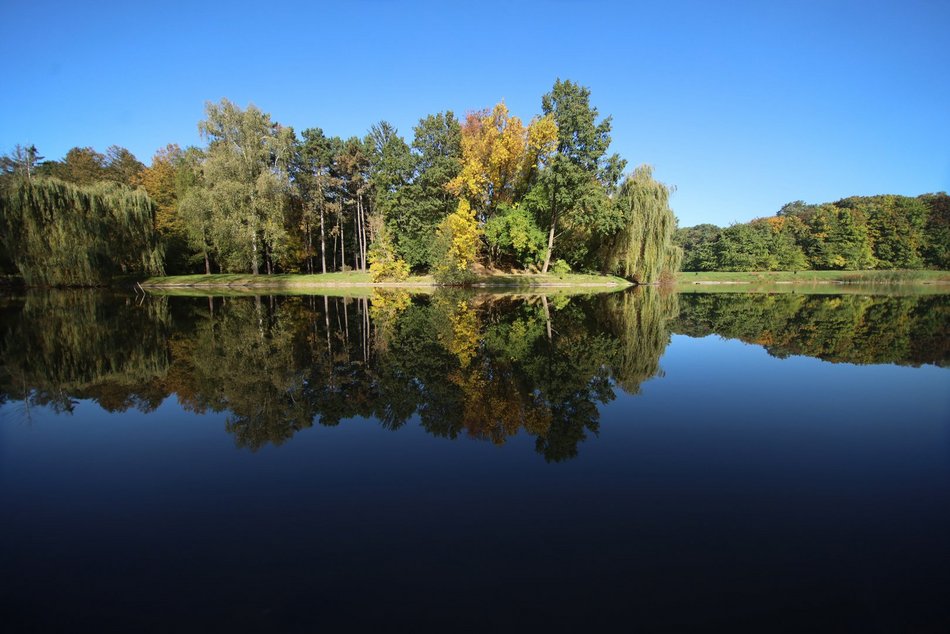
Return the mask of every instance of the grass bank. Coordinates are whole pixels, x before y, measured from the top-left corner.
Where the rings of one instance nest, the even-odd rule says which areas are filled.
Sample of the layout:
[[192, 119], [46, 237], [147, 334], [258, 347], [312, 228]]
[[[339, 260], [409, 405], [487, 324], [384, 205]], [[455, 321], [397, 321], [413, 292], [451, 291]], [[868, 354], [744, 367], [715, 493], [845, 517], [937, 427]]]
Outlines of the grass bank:
[[[144, 289], [169, 292], [178, 289], [236, 292], [261, 289], [292, 292], [306, 292], [319, 289], [366, 288], [404, 288], [422, 290], [439, 286], [431, 276], [412, 276], [403, 282], [373, 282], [368, 273], [356, 272], [339, 272], [323, 274], [278, 274], [272, 275], [226, 274], [167, 276], [148, 278], [139, 284]], [[628, 281], [618, 277], [581, 274], [556, 275], [487, 273], [479, 276], [471, 286], [477, 288], [523, 290], [537, 288], [594, 288], [615, 289], [630, 286]]]
[[677, 286], [733, 284], [910, 284], [950, 284], [950, 271], [918, 270], [875, 270], [873, 271], [794, 271], [732, 272], [680, 272], [677, 277]]

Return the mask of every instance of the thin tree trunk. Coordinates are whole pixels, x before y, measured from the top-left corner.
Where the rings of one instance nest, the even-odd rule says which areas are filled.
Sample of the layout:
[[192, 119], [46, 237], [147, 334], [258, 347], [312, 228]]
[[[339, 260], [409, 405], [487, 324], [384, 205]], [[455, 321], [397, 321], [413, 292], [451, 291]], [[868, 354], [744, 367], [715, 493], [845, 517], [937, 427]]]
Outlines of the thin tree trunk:
[[361, 244], [362, 256], [362, 270], [365, 272], [367, 268], [368, 240], [367, 232], [368, 228], [368, 224], [366, 218], [366, 213], [365, 208], [362, 203], [362, 195], [360, 194], [358, 198], [360, 206], [360, 218], [362, 229], [362, 240]]
[[307, 240], [308, 244], [307, 253], [307, 270], [308, 274], [313, 274], [313, 248], [312, 229], [311, 224], [308, 219], [306, 224], [307, 230]]
[[552, 330], [550, 312], [548, 302], [546, 296], [542, 294], [541, 297], [545, 316], [546, 322], [547, 337], [549, 341], [552, 339]]
[[207, 250], [204, 251], [204, 255], [205, 269], [206, 275], [210, 275], [211, 274], [211, 270], [210, 263], [208, 255]]
[[328, 354], [328, 366], [332, 366], [332, 351], [330, 333], [330, 326], [329, 309], [328, 296], [324, 294], [324, 302], [325, 320]]
[[321, 255], [322, 273], [326, 274], [326, 263], [325, 244], [324, 221], [324, 211], [321, 205], [320, 214], [320, 235]]
[[349, 347], [350, 339], [348, 323], [348, 307], [347, 298], [342, 298], [344, 311], [344, 315], [345, 335], [346, 344], [345, 348], [347, 355], [347, 360], [349, 360]]
[[353, 265], [354, 263], [353, 271], [360, 270], [360, 208], [359, 197], [356, 200], [356, 218], [353, 224], [353, 237], [356, 238], [356, 247], [353, 252]]
[[253, 275], [258, 275], [259, 273], [257, 251], [257, 236], [255, 231], [252, 235], [252, 271]]
[[557, 186], [557, 177], [555, 171], [554, 176], [554, 184], [552, 190], [551, 211], [552, 209], [551, 222], [549, 232], [547, 250], [542, 270], [542, 274], [546, 274], [548, 271], [553, 250], [557, 220], [556, 198]]
[[552, 253], [555, 234], [556, 216], [554, 216], [549, 230], [548, 242], [545, 259], [541, 273], [546, 274], [549, 268]]
[[345, 249], [344, 245], [345, 241], [342, 226], [340, 226], [340, 237], [341, 261], [340, 270], [342, 271], [346, 264]]

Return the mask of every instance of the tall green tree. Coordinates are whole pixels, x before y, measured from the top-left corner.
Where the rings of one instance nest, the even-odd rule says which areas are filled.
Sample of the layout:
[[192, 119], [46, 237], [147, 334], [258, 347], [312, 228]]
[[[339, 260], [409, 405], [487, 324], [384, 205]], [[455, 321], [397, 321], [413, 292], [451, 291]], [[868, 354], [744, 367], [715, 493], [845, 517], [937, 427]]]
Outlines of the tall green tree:
[[285, 219], [289, 192], [288, 164], [291, 159], [293, 131], [272, 121], [270, 116], [252, 105], [243, 110], [224, 98], [219, 104], [206, 103], [206, 119], [199, 123], [199, 131], [209, 141], [202, 167], [204, 204], [209, 205], [214, 221], [213, 241], [227, 268], [241, 270], [249, 268], [253, 274], [258, 274], [262, 263], [270, 273], [275, 263], [281, 263], [284, 259], [288, 242]]
[[548, 271], [559, 232], [570, 231], [575, 246], [589, 237], [588, 232], [601, 235], [610, 234], [619, 228], [617, 215], [606, 194], [613, 192], [626, 163], [616, 155], [604, 158], [610, 143], [611, 120], [609, 116], [598, 122], [598, 109], [590, 105], [590, 90], [569, 80], [564, 81], [557, 79], [551, 91], [542, 97], [542, 111], [546, 115], [552, 116], [557, 127], [557, 150], [540, 172], [536, 186], [529, 196], [540, 223], [547, 228], [548, 242], [542, 272]]
[[394, 204], [387, 206], [385, 213], [386, 223], [392, 235], [398, 253], [413, 268], [424, 268], [432, 265], [432, 249], [437, 225], [457, 208], [458, 200], [447, 188], [447, 184], [457, 177], [461, 169], [461, 126], [452, 111], [425, 116], [414, 129], [414, 137], [412, 145], [413, 175], [410, 183], [397, 191]]
[[369, 215], [369, 195], [371, 191], [370, 174], [370, 158], [367, 143], [356, 137], [351, 137], [342, 144], [334, 160], [334, 170], [341, 183], [337, 222], [340, 249], [341, 271], [346, 265], [346, 243], [349, 238], [353, 262], [353, 269], [366, 271], [369, 240], [368, 234], [370, 226]]
[[678, 228], [674, 236], [674, 242], [684, 250], [684, 256], [682, 267], [683, 271], [700, 271], [715, 270], [716, 264], [711, 247], [712, 243], [719, 239], [722, 229], [715, 225], [706, 223], [690, 227]]
[[319, 245], [321, 272], [327, 273], [327, 255], [328, 219], [338, 213], [341, 181], [335, 174], [333, 170], [334, 159], [341, 145], [339, 138], [326, 136], [321, 128], [308, 128], [302, 132], [302, 138], [297, 144], [294, 154], [293, 177], [301, 203], [300, 228], [303, 233], [308, 272], [315, 272], [312, 261], [316, 251], [313, 243], [315, 231], [319, 230]]
[[88, 185], [106, 178], [106, 156], [89, 147], [75, 147], [70, 149], [62, 161], [47, 161], [40, 168], [41, 175], [54, 177], [63, 181], [79, 185]]

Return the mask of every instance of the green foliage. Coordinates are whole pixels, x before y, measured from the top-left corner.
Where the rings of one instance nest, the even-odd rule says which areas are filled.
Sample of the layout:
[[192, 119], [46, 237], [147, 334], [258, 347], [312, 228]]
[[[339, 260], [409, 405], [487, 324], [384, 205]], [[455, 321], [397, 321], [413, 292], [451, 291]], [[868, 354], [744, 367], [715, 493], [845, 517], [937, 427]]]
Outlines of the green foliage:
[[929, 211], [925, 233], [925, 241], [921, 248], [921, 254], [928, 266], [946, 270], [950, 268], [950, 196], [943, 192], [933, 194], [926, 194], [919, 197], [927, 206]]
[[206, 119], [199, 124], [199, 130], [210, 141], [200, 165], [201, 175], [196, 196], [186, 207], [189, 216], [201, 207], [208, 211], [195, 214], [200, 218], [195, 234], [204, 233], [202, 238], [213, 246], [219, 260], [226, 269], [234, 271], [249, 270], [257, 274], [262, 263], [283, 263], [287, 255], [288, 239], [285, 216], [289, 191], [288, 168], [292, 143], [292, 130], [281, 127], [271, 121], [270, 116], [251, 105], [244, 111], [225, 99], [219, 104], [206, 103]]
[[16, 180], [0, 189], [0, 241], [27, 284], [51, 286], [90, 286], [104, 284], [114, 275], [132, 273], [157, 274], [162, 270], [162, 252], [154, 228], [154, 205], [144, 190], [135, 190], [113, 183], [102, 183], [87, 187], [79, 187], [53, 179]]
[[605, 160], [604, 156], [610, 143], [611, 117], [606, 118], [597, 124], [598, 110], [589, 104], [590, 90], [575, 83], [557, 79], [551, 92], [542, 97], [542, 110], [545, 115], [553, 117], [558, 129], [558, 143], [555, 155], [547, 158], [534, 186], [526, 197], [525, 204], [536, 215], [539, 225], [547, 228], [548, 242], [542, 272], [547, 272], [559, 236], [558, 254], [577, 268], [590, 264], [589, 255], [596, 249], [591, 245], [620, 230], [622, 222], [607, 195], [612, 193], [626, 163], [615, 154]]
[[554, 263], [551, 268], [551, 272], [556, 275], [565, 275], [571, 272], [571, 269], [567, 262], [562, 259], [557, 259]]
[[718, 240], [722, 229], [716, 225], [708, 224], [701, 224], [693, 227], [678, 228], [674, 234], [674, 243], [683, 249], [684, 255], [682, 266], [683, 271], [702, 271], [715, 270], [716, 262], [711, 245]]
[[916, 297], [904, 296], [830, 295], [717, 293], [713, 294], [684, 294], [679, 297], [679, 317], [672, 326], [674, 332], [698, 337], [715, 334], [761, 345], [773, 356], [805, 355], [829, 361], [861, 364], [894, 363], [917, 366], [926, 363], [945, 365], [950, 357], [950, 341], [943, 334], [950, 312], [950, 296], [944, 294]]
[[411, 183], [399, 189], [393, 204], [386, 207], [385, 212], [386, 223], [391, 232], [399, 254], [415, 269], [425, 268], [432, 264], [432, 248], [438, 224], [455, 209], [459, 200], [446, 189], [446, 185], [459, 174], [461, 157], [461, 134], [459, 120], [449, 111], [424, 117], [414, 129], [414, 139], [412, 145], [412, 158], [415, 162], [414, 173]]
[[676, 219], [669, 205], [670, 188], [652, 178], [652, 167], [640, 166], [624, 181], [616, 198], [615, 205], [623, 220], [622, 228], [603, 247], [602, 256], [606, 272], [619, 274], [640, 284], [659, 282], [664, 271], [673, 272], [679, 270], [683, 251], [672, 241], [676, 226]]
[[77, 185], [89, 185], [102, 181], [111, 181], [131, 186], [135, 184], [135, 180], [145, 167], [129, 150], [112, 144], [103, 155], [90, 147], [75, 147], [69, 150], [62, 161], [48, 161], [39, 166], [38, 174], [42, 176], [50, 176]]
[[805, 240], [804, 249], [812, 267], [818, 269], [856, 270], [870, 268], [874, 263], [866, 225], [848, 209], [842, 209], [829, 205], [824, 205], [814, 210], [808, 223], [809, 232]]
[[412, 176], [413, 166], [413, 159], [408, 145], [398, 134], [396, 129], [385, 120], [373, 125], [364, 142], [368, 149], [369, 162], [368, 167], [369, 181], [374, 193], [375, 207], [385, 216], [397, 201], [396, 194], [406, 185]]
[[679, 230], [677, 240], [685, 249], [684, 270], [695, 271], [800, 270], [804, 269], [837, 270], [947, 268], [950, 264], [950, 214], [947, 194], [926, 194], [917, 198], [889, 195], [847, 198], [834, 203], [811, 205], [797, 201], [784, 205], [776, 216], [758, 219], [717, 232], [705, 225]]
[[494, 265], [512, 265], [526, 269], [538, 265], [543, 257], [546, 237], [535, 221], [533, 215], [519, 205], [510, 206], [504, 205], [484, 224], [484, 234], [488, 249], [489, 260]]

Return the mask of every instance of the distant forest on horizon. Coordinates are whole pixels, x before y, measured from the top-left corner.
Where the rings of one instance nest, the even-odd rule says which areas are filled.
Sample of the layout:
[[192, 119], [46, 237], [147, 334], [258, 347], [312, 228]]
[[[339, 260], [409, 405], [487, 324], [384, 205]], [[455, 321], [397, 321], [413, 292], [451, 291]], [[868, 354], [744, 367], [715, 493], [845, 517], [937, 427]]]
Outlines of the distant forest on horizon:
[[950, 269], [950, 197], [944, 191], [912, 197], [895, 195], [853, 196], [832, 203], [812, 204], [796, 201], [784, 205], [776, 214], [723, 228], [712, 224], [702, 224], [677, 229], [674, 240], [684, 251], [682, 271], [758, 271], [904, 269]]

